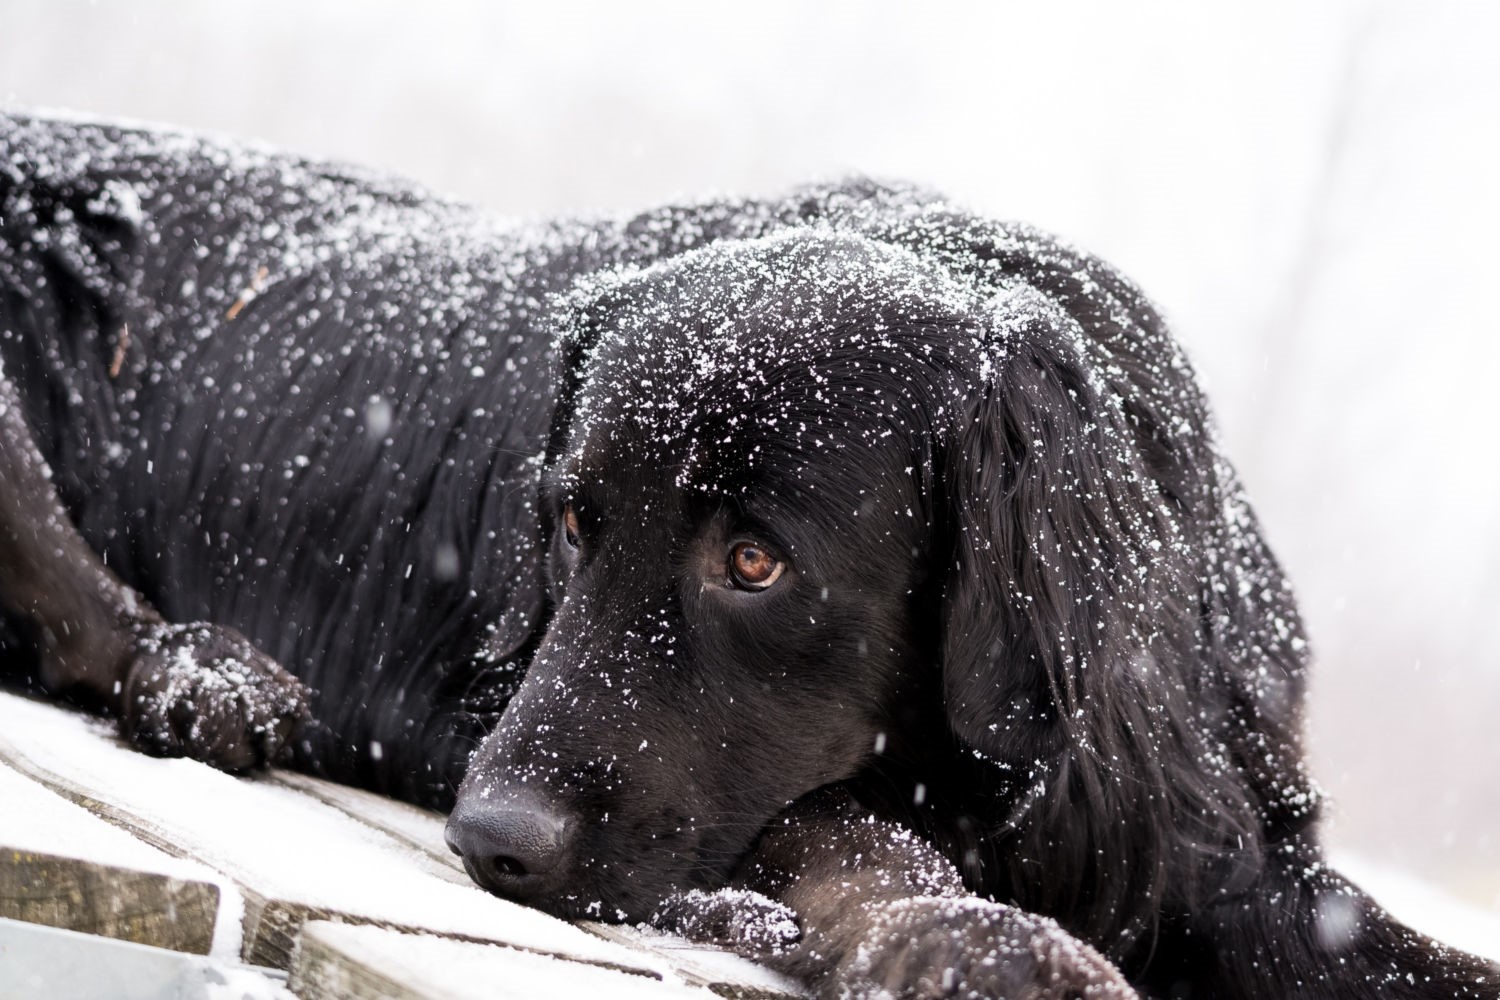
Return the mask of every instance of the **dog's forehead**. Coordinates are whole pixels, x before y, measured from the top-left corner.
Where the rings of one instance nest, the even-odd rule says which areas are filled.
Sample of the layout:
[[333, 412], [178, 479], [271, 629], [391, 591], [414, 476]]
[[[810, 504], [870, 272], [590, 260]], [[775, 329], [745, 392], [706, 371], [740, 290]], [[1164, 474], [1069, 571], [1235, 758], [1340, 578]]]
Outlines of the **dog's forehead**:
[[621, 461], [670, 475], [676, 488], [715, 492], [732, 491], [747, 470], [785, 455], [843, 446], [876, 446], [914, 410], [902, 396], [966, 335], [963, 326], [982, 306], [971, 287], [953, 281], [946, 272], [898, 248], [857, 239], [799, 234], [713, 247], [632, 276], [609, 290], [616, 300], [587, 359], [564, 466], [583, 474], [590, 468], [618, 468]]

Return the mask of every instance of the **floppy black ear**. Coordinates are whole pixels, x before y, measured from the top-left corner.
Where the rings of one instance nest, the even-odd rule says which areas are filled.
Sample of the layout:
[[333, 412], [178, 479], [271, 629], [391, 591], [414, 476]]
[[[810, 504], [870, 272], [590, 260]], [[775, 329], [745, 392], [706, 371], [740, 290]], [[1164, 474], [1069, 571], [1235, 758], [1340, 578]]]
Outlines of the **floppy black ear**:
[[[1148, 665], [1164, 619], [1181, 619], [1190, 596], [1178, 516], [1149, 475], [1122, 410], [1081, 354], [1049, 321], [1033, 321], [1009, 342], [1005, 359], [956, 423], [943, 477], [948, 492], [954, 550], [943, 602], [943, 682], [951, 725], [964, 742], [985, 753], [1009, 760], [1011, 736], [1021, 734], [1030, 753], [1037, 732], [1070, 733], [1079, 727], [1079, 713], [1094, 696], [1113, 695]], [[1091, 711], [1112, 711], [1108, 704], [1094, 704]]]
[[1167, 890], [1191, 896], [1204, 851], [1218, 858], [1256, 844], [1253, 810], [1211, 727], [1195, 715], [1223, 700], [1200, 668], [1203, 640], [1201, 498], [1181, 496], [1206, 433], [1195, 392], [1174, 412], [1152, 412], [1138, 403], [1150, 389], [1131, 381], [1152, 374], [1127, 371], [1065, 312], [1034, 312], [999, 339], [1006, 354], [960, 414], [947, 443], [942, 471], [952, 548], [940, 608], [942, 681], [950, 727], [961, 740], [1011, 778], [1008, 843], [987, 863], [1016, 866], [1012, 881], [1031, 895], [1016, 901], [1056, 915], [1075, 913], [1072, 930], [1105, 934], [1124, 925], [1141, 932]]
[[597, 289], [587, 283], [587, 278], [583, 286], [553, 298], [549, 303], [545, 324], [552, 332], [553, 383], [558, 387], [547, 438], [544, 460], [550, 466], [561, 453], [573, 423], [587, 359], [597, 344], [610, 312], [622, 307], [623, 297], [615, 286], [609, 285]]
[[550, 384], [556, 387], [546, 430], [544, 450], [539, 464], [535, 508], [540, 551], [545, 551], [557, 529], [555, 513], [541, 495], [544, 484], [539, 474], [555, 465], [567, 443], [569, 435], [577, 420], [580, 394], [589, 357], [597, 345], [610, 315], [624, 306], [625, 300], [618, 283], [621, 273], [611, 272], [602, 277], [585, 277], [567, 291], [553, 295], [548, 299], [542, 325], [550, 331], [549, 360]]

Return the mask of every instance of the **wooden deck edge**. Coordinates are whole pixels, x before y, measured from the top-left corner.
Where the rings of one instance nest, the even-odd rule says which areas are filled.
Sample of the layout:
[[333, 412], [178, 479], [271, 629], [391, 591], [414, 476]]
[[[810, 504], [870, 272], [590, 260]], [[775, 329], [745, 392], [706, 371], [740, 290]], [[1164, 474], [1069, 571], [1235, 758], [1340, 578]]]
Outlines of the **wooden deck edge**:
[[218, 885], [67, 856], [0, 847], [0, 916], [42, 925], [198, 955], [207, 955], [211, 949], [221, 899]]

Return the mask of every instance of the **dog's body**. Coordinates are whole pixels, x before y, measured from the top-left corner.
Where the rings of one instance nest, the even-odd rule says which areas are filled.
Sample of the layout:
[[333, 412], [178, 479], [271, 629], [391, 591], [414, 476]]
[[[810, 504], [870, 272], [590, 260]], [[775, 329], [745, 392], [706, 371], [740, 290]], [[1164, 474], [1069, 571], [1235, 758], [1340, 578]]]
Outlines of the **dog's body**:
[[[1497, 996], [1492, 971], [1413, 936], [1322, 866], [1315, 835], [1318, 795], [1303, 769], [1298, 739], [1305, 653], [1294, 603], [1228, 467], [1217, 454], [1189, 367], [1142, 296], [1103, 264], [1029, 230], [979, 220], [923, 193], [859, 184], [805, 190], [778, 201], [705, 203], [630, 219], [507, 230], [389, 181], [237, 147], [146, 131], [0, 116], [0, 663], [120, 712], [139, 744], [244, 768], [288, 748], [298, 767], [444, 807], [467, 770], [449, 835], [481, 883], [562, 914], [644, 919], [673, 891], [739, 882], [783, 894], [838, 926], [808, 925], [807, 940], [869, 942], [860, 912], [783, 875], [838, 867], [819, 817], [805, 822], [825, 858], [758, 835], [785, 806], [829, 786], [935, 845], [991, 910], [954, 939], [981, 950], [988, 934], [1063, 935], [1032, 912], [1095, 944], [1153, 994], [1207, 996]], [[1092, 959], [1036, 958], [1055, 989], [1113, 989]], [[1015, 958], [964, 974], [974, 990], [1022, 982], [1031, 967]], [[911, 954], [875, 978], [898, 983], [924, 959]], [[952, 905], [901, 919], [967, 920]], [[228, 697], [208, 676], [249, 679]]]

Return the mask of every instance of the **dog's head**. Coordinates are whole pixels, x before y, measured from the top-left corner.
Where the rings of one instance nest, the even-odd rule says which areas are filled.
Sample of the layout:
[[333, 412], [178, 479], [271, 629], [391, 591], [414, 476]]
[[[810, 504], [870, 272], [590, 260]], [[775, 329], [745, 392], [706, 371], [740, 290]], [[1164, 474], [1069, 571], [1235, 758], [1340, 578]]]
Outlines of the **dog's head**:
[[815, 788], [857, 777], [882, 760], [920, 758], [944, 742], [939, 754], [1003, 762], [1023, 784], [1067, 745], [1104, 739], [1081, 718], [1122, 710], [1150, 737], [1145, 696], [1121, 710], [1088, 704], [1116, 660], [1174, 669], [1164, 638], [1144, 632], [1190, 589], [1149, 554], [1182, 544], [1171, 508], [1193, 487], [1134, 443], [1157, 432], [1161, 412], [1127, 413], [1097, 370], [1090, 340], [1056, 300], [1011, 277], [964, 275], [887, 241], [807, 232], [717, 245], [597, 285], [578, 301], [563, 341], [567, 376], [546, 464], [541, 502], [554, 615], [520, 689], [473, 760], [448, 829], [450, 841], [481, 885], [562, 915], [640, 920], [672, 889], [721, 885], [775, 813]]

